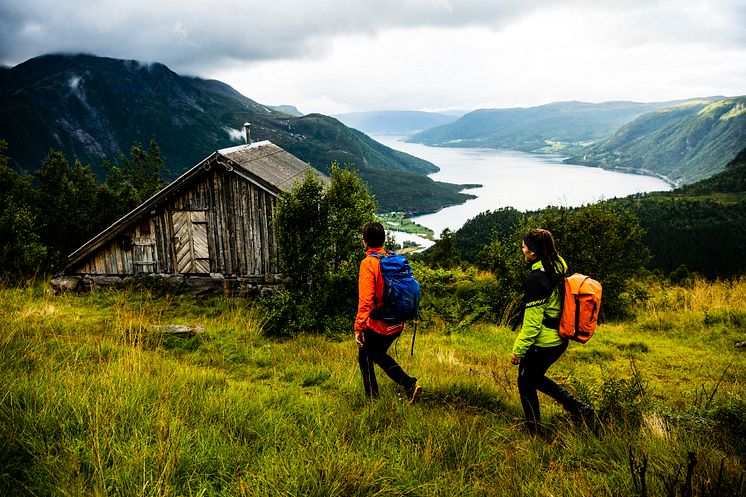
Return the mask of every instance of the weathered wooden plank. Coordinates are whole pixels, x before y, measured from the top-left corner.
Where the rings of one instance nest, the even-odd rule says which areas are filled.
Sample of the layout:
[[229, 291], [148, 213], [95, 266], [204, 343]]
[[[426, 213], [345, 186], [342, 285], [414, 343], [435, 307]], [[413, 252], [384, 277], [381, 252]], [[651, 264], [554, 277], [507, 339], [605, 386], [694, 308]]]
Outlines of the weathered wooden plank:
[[232, 195], [231, 210], [233, 232], [231, 241], [233, 246], [233, 250], [235, 255], [235, 264], [232, 273], [238, 275], [243, 274], [243, 269], [244, 253], [243, 248], [240, 242], [242, 229], [241, 221], [240, 190], [240, 178], [233, 174], [231, 184]]
[[255, 186], [250, 184], [247, 189], [247, 195], [245, 207], [245, 214], [247, 221], [247, 249], [247, 275], [255, 274], [256, 263], [255, 256], [255, 225], [253, 201]]
[[230, 213], [231, 205], [230, 199], [231, 195], [230, 183], [230, 179], [225, 172], [221, 169], [221, 194], [219, 198], [221, 208], [222, 228], [221, 236], [223, 239], [223, 245], [225, 252], [225, 264], [223, 272], [227, 275], [232, 273], [234, 259], [233, 246], [231, 238], [232, 227], [231, 225], [232, 221]]
[[276, 243], [276, 230], [274, 212], [275, 214], [276, 201], [276, 197], [269, 198], [269, 205], [267, 210], [270, 233], [268, 239], [270, 258], [268, 269], [268, 273], [275, 274], [279, 272], [279, 265], [277, 248]]
[[261, 217], [262, 223], [261, 227], [262, 233], [262, 273], [267, 273], [269, 269], [269, 245], [268, 241], [269, 235], [269, 229], [267, 213], [267, 198], [268, 194], [266, 192], [262, 192], [262, 200]]
[[213, 238], [215, 242], [216, 252], [216, 270], [221, 273], [225, 273], [225, 249], [223, 241], [223, 227], [221, 203], [219, 200], [221, 193], [219, 174], [213, 174], [211, 177], [212, 181], [211, 198], [211, 203], [214, 215], [213, 224], [215, 231]]
[[118, 240], [113, 244], [114, 246], [113, 254], [114, 258], [114, 274], [123, 274], [124, 267], [123, 260], [123, 255], [124, 251], [121, 246]]
[[155, 256], [157, 264], [156, 263], [155, 273], [161, 273], [163, 270], [165, 260], [164, 256], [161, 217], [159, 212], [153, 218], [153, 237], [155, 241]]
[[260, 203], [259, 198], [261, 194], [260, 190], [256, 188], [252, 188], [252, 201], [251, 205], [252, 209], [252, 224], [254, 228], [253, 239], [253, 252], [252, 252], [254, 263], [254, 267], [253, 274], [261, 274], [262, 271], [261, 266], [261, 237], [260, 208]]
[[248, 241], [248, 234], [250, 227], [250, 220], [247, 216], [248, 182], [244, 181], [240, 181], [240, 207], [238, 211], [240, 216], [241, 223], [240, 242], [242, 257], [241, 274], [245, 275], [249, 274], [250, 268], [250, 247]]
[[243, 241], [245, 228], [244, 221], [243, 206], [242, 197], [244, 180], [238, 176], [234, 176], [234, 224], [236, 229], [234, 239], [235, 248], [237, 255], [237, 265], [235, 269], [237, 275], [241, 275], [246, 274], [246, 253]]
[[105, 271], [104, 258], [103, 254], [101, 253], [100, 253], [96, 255], [95, 260], [95, 268], [94, 272], [97, 274], [101, 274]]
[[229, 274], [240, 274], [240, 246], [237, 242], [239, 230], [237, 215], [236, 200], [236, 175], [230, 175], [230, 192], [226, 199], [227, 203], [227, 210], [226, 210], [229, 232], [229, 241], [232, 253], [231, 266]]
[[122, 274], [130, 275], [134, 273], [134, 269], [132, 265], [131, 256], [131, 251], [121, 250], [122, 258], [122, 266], [123, 264]]

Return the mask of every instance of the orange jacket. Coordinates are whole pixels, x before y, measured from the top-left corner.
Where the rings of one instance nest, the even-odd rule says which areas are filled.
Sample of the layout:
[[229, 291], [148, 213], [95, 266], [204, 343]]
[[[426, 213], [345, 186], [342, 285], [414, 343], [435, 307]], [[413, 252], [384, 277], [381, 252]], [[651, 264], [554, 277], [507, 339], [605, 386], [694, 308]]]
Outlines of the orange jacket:
[[401, 332], [405, 324], [389, 325], [382, 321], [370, 318], [371, 311], [383, 306], [384, 283], [380, 268], [380, 262], [378, 258], [369, 256], [372, 252], [383, 252], [383, 248], [369, 248], [366, 252], [366, 256], [361, 263], [359, 274], [359, 289], [358, 310], [354, 326], [355, 332], [362, 332], [367, 328], [379, 334], [388, 335]]

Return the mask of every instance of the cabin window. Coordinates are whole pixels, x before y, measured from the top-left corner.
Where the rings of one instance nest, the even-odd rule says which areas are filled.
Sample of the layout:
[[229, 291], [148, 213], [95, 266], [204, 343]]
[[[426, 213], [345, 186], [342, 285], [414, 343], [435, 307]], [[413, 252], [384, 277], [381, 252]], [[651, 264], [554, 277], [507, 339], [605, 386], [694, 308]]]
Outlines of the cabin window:
[[150, 227], [150, 221], [151, 220], [148, 219], [141, 221], [139, 225], [139, 232], [141, 237], [148, 236], [149, 236], [151, 232]]
[[133, 246], [133, 241], [131, 236], [129, 235], [123, 235], [119, 237], [118, 241], [121, 249], [128, 252], [132, 250]]

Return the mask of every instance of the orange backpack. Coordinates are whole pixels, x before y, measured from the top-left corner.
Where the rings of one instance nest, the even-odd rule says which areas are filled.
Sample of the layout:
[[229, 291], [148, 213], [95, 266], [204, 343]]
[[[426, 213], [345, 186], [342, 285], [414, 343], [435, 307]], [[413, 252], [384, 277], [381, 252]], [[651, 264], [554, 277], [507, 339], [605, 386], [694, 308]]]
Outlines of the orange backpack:
[[563, 305], [560, 318], [559, 333], [562, 338], [574, 340], [583, 343], [587, 342], [592, 336], [596, 328], [601, 303], [602, 287], [599, 282], [579, 273], [575, 273], [565, 279]]

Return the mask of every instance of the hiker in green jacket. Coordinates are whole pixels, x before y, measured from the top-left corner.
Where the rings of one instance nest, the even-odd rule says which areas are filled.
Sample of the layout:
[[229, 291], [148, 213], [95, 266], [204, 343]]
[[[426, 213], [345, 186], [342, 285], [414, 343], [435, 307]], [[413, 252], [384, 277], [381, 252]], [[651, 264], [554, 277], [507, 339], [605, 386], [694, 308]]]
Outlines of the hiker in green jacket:
[[518, 366], [518, 386], [527, 427], [533, 434], [538, 431], [541, 418], [537, 390], [559, 401], [577, 422], [589, 422], [593, 416], [593, 408], [575, 398], [564, 388], [545, 376], [550, 366], [559, 359], [568, 347], [568, 341], [560, 337], [558, 331], [561, 306], [562, 285], [567, 266], [562, 257], [558, 254], [552, 234], [546, 229], [533, 229], [524, 236], [522, 246], [524, 258], [530, 270], [525, 287], [525, 308], [521, 330], [514, 343], [511, 356], [511, 363]]

